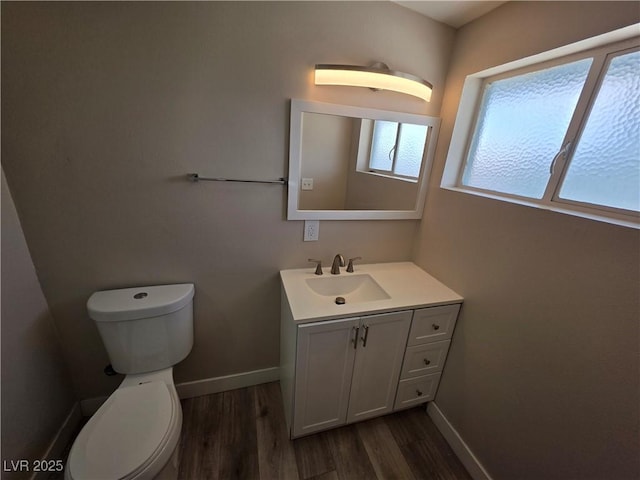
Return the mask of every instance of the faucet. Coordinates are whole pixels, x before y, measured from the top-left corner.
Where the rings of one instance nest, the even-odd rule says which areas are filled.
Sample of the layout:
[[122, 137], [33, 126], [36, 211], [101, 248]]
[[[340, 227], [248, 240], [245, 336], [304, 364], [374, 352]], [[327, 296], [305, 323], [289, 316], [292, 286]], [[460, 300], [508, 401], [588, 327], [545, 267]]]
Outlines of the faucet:
[[343, 267], [345, 266], [345, 262], [344, 258], [342, 254], [337, 254], [334, 258], [331, 269], [331, 274], [340, 274], [340, 268], [338, 267]]

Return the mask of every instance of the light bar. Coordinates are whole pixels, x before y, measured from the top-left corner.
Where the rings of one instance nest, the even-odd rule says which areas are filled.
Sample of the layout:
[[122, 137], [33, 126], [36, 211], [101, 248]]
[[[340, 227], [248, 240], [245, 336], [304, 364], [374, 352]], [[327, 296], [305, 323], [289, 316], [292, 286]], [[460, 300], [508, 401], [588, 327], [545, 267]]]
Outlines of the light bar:
[[429, 102], [433, 86], [428, 82], [416, 76], [382, 67], [375, 66], [369, 67], [347, 65], [315, 64], [315, 85], [331, 85], [363, 87], [378, 90], [390, 90], [414, 96]]

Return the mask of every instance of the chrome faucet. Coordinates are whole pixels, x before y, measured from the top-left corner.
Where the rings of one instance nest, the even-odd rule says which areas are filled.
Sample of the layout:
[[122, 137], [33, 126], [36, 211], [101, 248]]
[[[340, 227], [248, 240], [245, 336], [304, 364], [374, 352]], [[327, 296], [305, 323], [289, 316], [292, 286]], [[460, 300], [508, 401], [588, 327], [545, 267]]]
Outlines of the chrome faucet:
[[340, 274], [340, 267], [344, 267], [345, 266], [345, 262], [344, 258], [342, 254], [337, 254], [334, 258], [331, 269], [331, 274]]

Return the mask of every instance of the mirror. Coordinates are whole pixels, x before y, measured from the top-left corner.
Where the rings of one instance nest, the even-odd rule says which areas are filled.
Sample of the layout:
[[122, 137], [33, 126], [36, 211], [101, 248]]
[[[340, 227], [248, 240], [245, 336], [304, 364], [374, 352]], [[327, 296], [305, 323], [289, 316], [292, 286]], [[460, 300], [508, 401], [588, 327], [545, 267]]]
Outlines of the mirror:
[[291, 100], [291, 120], [287, 218], [291, 220], [390, 219], [421, 219], [426, 193], [426, 188], [440, 122], [438, 118], [412, 114], [299, 100]]

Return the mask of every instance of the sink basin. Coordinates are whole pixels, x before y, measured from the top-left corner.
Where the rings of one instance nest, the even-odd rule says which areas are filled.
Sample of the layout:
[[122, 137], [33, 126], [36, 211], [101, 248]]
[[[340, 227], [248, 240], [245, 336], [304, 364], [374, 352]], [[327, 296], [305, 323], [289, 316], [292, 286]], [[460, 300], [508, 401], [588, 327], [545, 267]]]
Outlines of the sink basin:
[[357, 302], [362, 302], [391, 299], [391, 298], [383, 288], [368, 274], [348, 274], [338, 276], [309, 278], [305, 279], [307, 287], [318, 295], [329, 297], [332, 299], [339, 296], [345, 298], [347, 304]]

